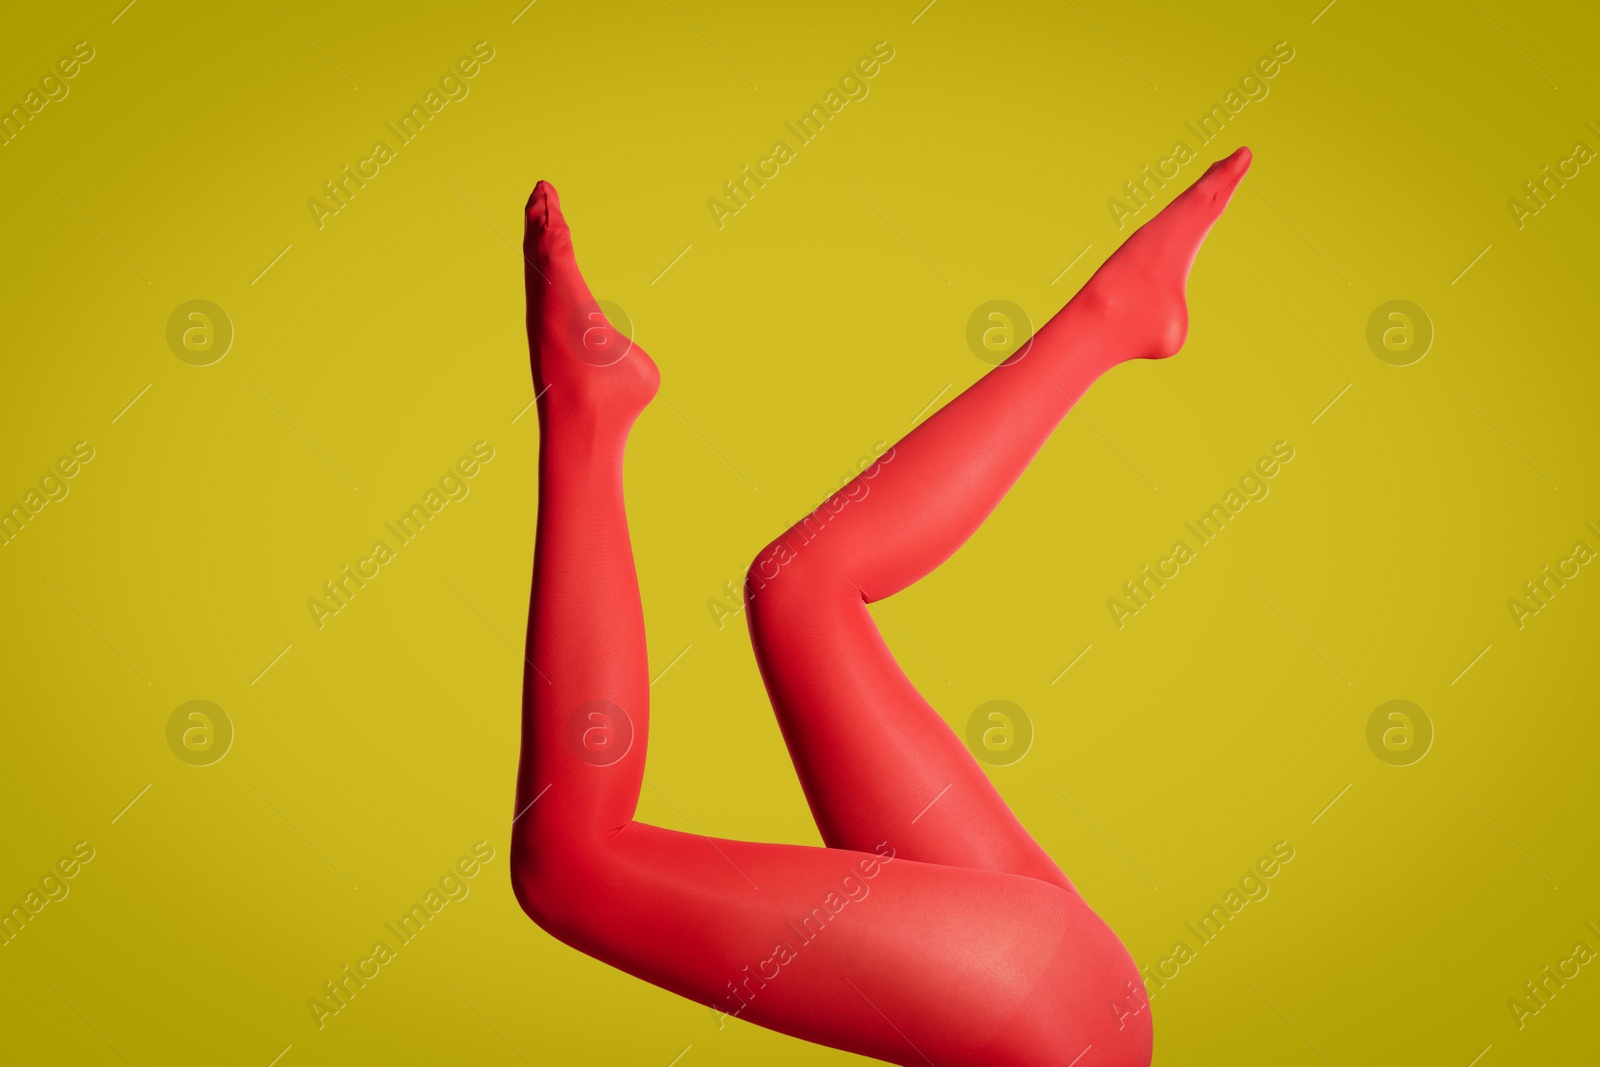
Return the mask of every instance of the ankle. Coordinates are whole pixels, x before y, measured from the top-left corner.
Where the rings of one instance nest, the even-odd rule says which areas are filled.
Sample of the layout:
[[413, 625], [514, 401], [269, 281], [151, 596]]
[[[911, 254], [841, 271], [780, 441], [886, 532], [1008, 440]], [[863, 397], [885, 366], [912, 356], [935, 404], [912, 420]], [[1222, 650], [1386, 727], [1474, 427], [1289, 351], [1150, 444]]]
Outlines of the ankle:
[[603, 462], [619, 456], [623, 451], [638, 412], [601, 401], [591, 395], [571, 389], [564, 390], [557, 384], [549, 388], [539, 402], [538, 415], [542, 448], [553, 449], [574, 459], [590, 457]]
[[1116, 300], [1086, 290], [1082, 290], [1035, 335], [1033, 344], [1048, 346], [1049, 350], [1066, 353], [1080, 371], [1086, 371], [1092, 381], [1128, 358], [1127, 347], [1117, 328], [1118, 309]]

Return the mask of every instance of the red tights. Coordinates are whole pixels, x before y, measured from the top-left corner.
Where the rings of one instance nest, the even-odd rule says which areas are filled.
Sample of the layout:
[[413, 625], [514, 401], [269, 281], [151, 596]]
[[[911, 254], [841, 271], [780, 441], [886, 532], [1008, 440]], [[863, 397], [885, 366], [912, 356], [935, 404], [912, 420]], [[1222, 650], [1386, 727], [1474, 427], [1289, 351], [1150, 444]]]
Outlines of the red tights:
[[759, 667], [826, 848], [714, 839], [634, 822], [648, 737], [648, 674], [642, 611], [624, 507], [621, 471], [627, 434], [659, 383], [655, 364], [604, 320], [578, 270], [554, 189], [540, 182], [527, 205], [528, 325], [541, 431], [538, 515], [512, 865], [516, 896], [535, 922], [565, 943], [637, 977], [740, 1018], [806, 1040], [903, 1065], [1148, 1065], [1153, 1031], [1141, 977], [1127, 951], [1015, 817], [964, 746], [897, 667], [866, 607], [926, 576], [977, 530], [1084, 390], [1119, 361], [1173, 355], [1188, 331], [1183, 287], [1198, 248], [1248, 167], [1246, 149], [1219, 163], [1123, 245], [1021, 353], [989, 372], [757, 556], [746, 579], [746, 613]]

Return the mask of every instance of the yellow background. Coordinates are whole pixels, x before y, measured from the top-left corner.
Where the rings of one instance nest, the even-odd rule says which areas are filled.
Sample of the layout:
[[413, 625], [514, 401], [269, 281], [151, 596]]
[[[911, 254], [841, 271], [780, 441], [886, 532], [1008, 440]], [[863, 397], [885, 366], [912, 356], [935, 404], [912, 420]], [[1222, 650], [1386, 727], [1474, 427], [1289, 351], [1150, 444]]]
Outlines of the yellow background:
[[[959, 731], [983, 701], [1014, 700], [1034, 722], [1033, 750], [993, 779], [1142, 965], [1154, 962], [1278, 840], [1296, 857], [1153, 1001], [1159, 1063], [1551, 1065], [1593, 1057], [1600, 977], [1591, 963], [1520, 1030], [1505, 1003], [1599, 924], [1594, 725], [1599, 576], [1591, 564], [1520, 630], [1505, 603], [1600, 523], [1593, 304], [1600, 175], [1589, 165], [1519, 231], [1506, 202], [1600, 123], [1593, 5], [1299, 3], [983, 5], [950, 0], [792, 7], [685, 0], [632, 4], [222, 5], [104, 2], [10, 11], [0, 49], [0, 102], [15, 103], [80, 39], [97, 55], [0, 155], [6, 226], [0, 500], [9, 508], [79, 439], [97, 455], [0, 555], [5, 624], [2, 902], [15, 903], [80, 839], [97, 855], [0, 955], [7, 1049], [18, 1063], [322, 1063], [845, 1063], [851, 1058], [714, 1015], [561, 947], [518, 912], [505, 878], [538, 447], [523, 340], [519, 212], [536, 178], [559, 186], [593, 290], [626, 309], [665, 382], [632, 438], [627, 489], [656, 681], [644, 820], [738, 838], [816, 842], [738, 618], [719, 631], [708, 606], [762, 546], [872, 451], [987, 370], [965, 344], [966, 319], [984, 300], [1012, 299], [1043, 322], [1123, 238], [1105, 204], [1282, 39], [1296, 55], [1179, 181], [1241, 142], [1257, 160], [1192, 275], [1192, 340], [1175, 361], [1121, 367], [1096, 386], [972, 543], [929, 579], [880, 607], [905, 668]], [[471, 888], [319, 1032], [306, 1003], [481, 838], [496, 851]], [[1120, 631], [1105, 604], [1280, 439], [1297, 451], [1258, 501]], [[320, 631], [305, 604], [480, 439], [496, 456], [429, 528]], [[305, 205], [481, 39], [496, 53], [455, 101], [319, 231]], [[882, 39], [896, 57], [721, 231], [705, 204]], [[1367, 348], [1367, 317], [1391, 298], [1425, 308], [1437, 337], [1420, 363], [1393, 368]], [[167, 317], [192, 298], [224, 307], [237, 337], [220, 363], [191, 367], [167, 348]], [[192, 698], [225, 708], [237, 735], [221, 762], [193, 768], [167, 748], [167, 718]], [[1420, 763], [1388, 766], [1366, 744], [1368, 716], [1391, 698], [1422, 706], [1437, 735]]]

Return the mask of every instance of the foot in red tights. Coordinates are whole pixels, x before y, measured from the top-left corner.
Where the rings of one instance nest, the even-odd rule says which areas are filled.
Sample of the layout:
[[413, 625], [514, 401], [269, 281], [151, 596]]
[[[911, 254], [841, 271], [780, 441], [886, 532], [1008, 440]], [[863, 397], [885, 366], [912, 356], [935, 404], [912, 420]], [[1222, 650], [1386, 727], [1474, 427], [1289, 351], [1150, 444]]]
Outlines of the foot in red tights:
[[630, 424], [656, 394], [660, 374], [649, 356], [608, 321], [577, 267], [569, 228], [562, 214], [555, 188], [541, 180], [528, 199], [524, 243], [528, 331], [535, 391], [552, 414], [585, 412], [594, 417], [602, 412]]
[[1212, 165], [1206, 173], [1118, 248], [1067, 306], [1073, 312], [1084, 312], [1109, 333], [1103, 350], [1116, 362], [1136, 358], [1156, 359], [1176, 355], [1186, 339], [1189, 322], [1184, 288], [1197, 252], [1249, 168], [1252, 158], [1249, 148], [1243, 148]]

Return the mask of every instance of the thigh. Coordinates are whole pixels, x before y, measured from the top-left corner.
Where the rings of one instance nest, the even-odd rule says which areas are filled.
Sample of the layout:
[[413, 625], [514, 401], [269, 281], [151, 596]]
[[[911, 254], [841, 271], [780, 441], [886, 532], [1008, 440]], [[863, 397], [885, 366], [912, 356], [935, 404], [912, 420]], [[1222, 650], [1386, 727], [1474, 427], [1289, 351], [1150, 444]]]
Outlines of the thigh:
[[803, 547], [780, 573], [749, 595], [748, 619], [757, 661], [792, 760], [823, 839], [831, 847], [864, 850], [888, 836], [907, 857], [931, 863], [1023, 874], [1070, 890], [1072, 884], [1016, 817], [962, 741], [908, 679], [892, 655], [860, 595], [838, 567], [837, 546], [821, 540]]
[[738, 1018], [814, 1042], [900, 1064], [977, 1065], [1067, 1063], [1092, 1045], [1078, 1066], [1149, 1063], [1148, 1011], [1116, 1013], [1140, 975], [1118, 939], [1076, 894], [1023, 875], [922, 863], [897, 854], [891, 841], [865, 852], [711, 839], [634, 823], [585, 860], [567, 866], [567, 886], [547, 899], [541, 923], [562, 939], [613, 966]]

